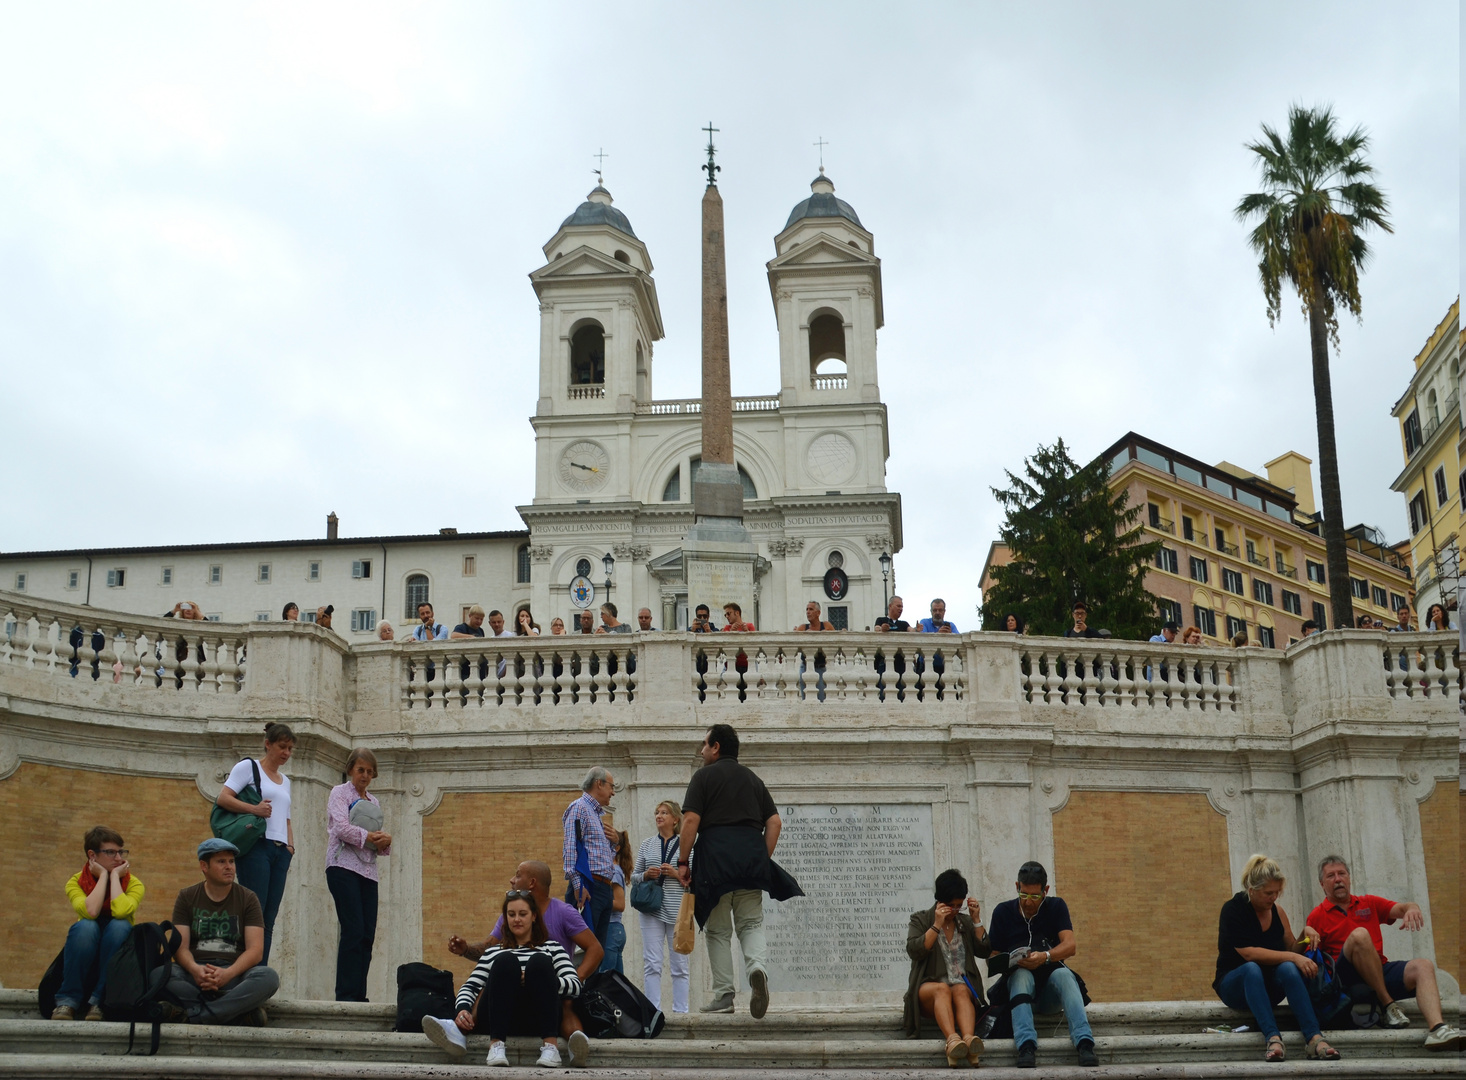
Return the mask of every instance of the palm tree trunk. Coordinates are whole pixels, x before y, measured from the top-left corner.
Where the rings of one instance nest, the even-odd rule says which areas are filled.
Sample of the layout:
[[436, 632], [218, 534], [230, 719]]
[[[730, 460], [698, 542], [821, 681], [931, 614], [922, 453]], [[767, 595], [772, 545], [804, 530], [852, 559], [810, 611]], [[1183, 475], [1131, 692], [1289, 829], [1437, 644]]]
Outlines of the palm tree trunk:
[[1329, 365], [1326, 317], [1320, 304], [1316, 302], [1309, 307], [1309, 316], [1323, 518], [1322, 531], [1326, 547], [1326, 562], [1330, 594], [1332, 628], [1349, 628], [1353, 626], [1352, 598], [1345, 537]]

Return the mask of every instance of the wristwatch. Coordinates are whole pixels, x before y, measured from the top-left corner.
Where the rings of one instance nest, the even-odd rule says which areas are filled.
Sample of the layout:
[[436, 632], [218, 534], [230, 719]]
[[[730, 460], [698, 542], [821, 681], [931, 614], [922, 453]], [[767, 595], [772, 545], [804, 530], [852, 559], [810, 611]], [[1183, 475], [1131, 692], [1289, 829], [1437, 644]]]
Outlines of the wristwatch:
[[690, 862], [687, 860], [678, 860], [677, 865], [680, 866], [689, 866]]

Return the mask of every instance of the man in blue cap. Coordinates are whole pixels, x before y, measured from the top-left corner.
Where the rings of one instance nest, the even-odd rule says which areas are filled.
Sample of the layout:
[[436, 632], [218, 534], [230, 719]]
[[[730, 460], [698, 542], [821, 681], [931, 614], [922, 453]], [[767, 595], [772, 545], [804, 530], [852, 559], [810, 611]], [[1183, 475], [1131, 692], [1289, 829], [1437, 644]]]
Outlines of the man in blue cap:
[[219, 838], [209, 838], [197, 847], [203, 880], [179, 892], [171, 918], [183, 940], [176, 954], [167, 989], [169, 995], [182, 1009], [171, 1018], [204, 1024], [240, 1023], [262, 1027], [268, 1020], [262, 1005], [279, 990], [279, 974], [261, 963], [264, 947], [264, 922], [261, 904], [256, 894], [236, 882], [236, 845]]

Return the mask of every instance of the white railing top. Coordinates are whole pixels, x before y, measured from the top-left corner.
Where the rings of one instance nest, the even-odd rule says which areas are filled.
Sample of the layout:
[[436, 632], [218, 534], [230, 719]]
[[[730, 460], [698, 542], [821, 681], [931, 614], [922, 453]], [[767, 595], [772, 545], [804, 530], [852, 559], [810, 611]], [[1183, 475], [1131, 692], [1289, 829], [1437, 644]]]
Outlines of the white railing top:
[[[690, 399], [672, 399], [636, 402], [634, 411], [639, 414], [650, 415], [674, 415], [701, 414], [702, 402], [700, 398]], [[732, 411], [739, 412], [777, 411], [780, 405], [780, 395], [757, 395], [732, 398]]]

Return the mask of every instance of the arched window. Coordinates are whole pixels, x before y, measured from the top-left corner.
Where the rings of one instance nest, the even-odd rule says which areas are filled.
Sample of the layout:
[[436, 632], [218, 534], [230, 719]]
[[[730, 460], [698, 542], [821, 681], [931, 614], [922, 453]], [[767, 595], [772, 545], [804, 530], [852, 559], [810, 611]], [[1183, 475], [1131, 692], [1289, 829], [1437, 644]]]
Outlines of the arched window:
[[428, 576], [421, 574], [408, 575], [406, 581], [405, 604], [405, 611], [404, 618], [410, 620], [416, 620], [418, 606], [423, 603], [430, 602]]
[[809, 337], [811, 384], [814, 389], [829, 389], [842, 388], [846, 385], [847, 359], [843, 321], [839, 315], [827, 312], [819, 315], [810, 322]]
[[520, 584], [528, 584], [531, 580], [531, 567], [530, 548], [529, 544], [522, 544], [517, 550], [517, 557], [516, 562], [517, 568], [516, 581]]
[[666, 484], [662, 496], [662, 502], [679, 502], [681, 497], [680, 488], [680, 466], [672, 472]]
[[1439, 424], [1439, 419], [1438, 399], [1436, 390], [1433, 387], [1428, 394], [1428, 411], [1433, 424]]
[[629, 265], [629, 255], [623, 250], [617, 249], [614, 253], [614, 259], [628, 265]]
[[571, 340], [571, 384], [576, 385], [605, 383], [605, 350], [603, 329], [597, 324], [590, 323], [576, 331]]
[[[743, 499], [750, 501], [758, 498], [755, 486], [749, 474], [741, 465], [737, 465], [738, 474], [743, 488]], [[690, 485], [695, 485], [698, 472], [701, 466], [701, 457], [695, 457], [690, 460], [689, 475]]]

